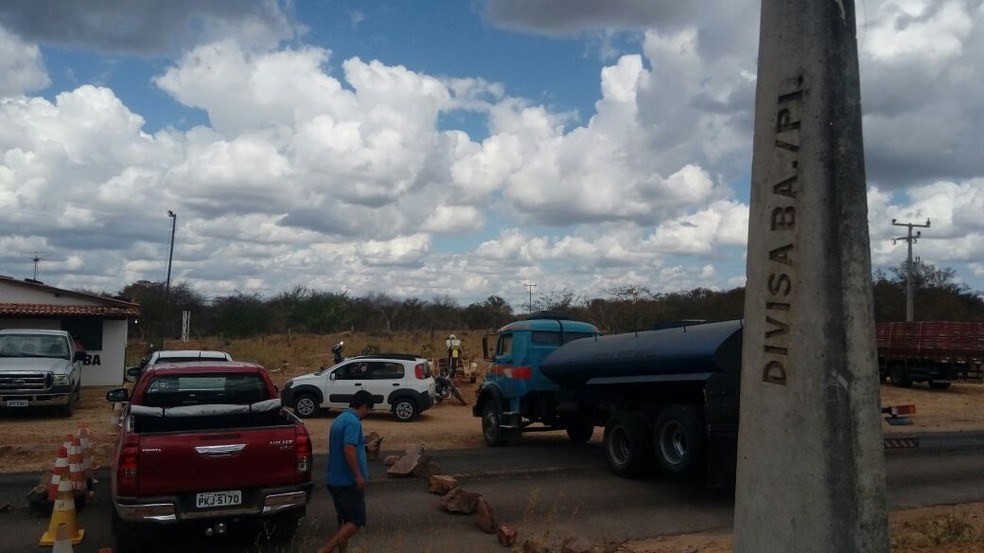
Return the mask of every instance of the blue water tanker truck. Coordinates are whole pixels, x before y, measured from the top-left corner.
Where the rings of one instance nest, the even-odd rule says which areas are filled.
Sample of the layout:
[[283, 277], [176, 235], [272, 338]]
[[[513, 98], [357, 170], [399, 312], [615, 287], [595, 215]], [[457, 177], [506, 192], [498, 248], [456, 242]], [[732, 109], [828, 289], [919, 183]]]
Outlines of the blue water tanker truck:
[[472, 412], [481, 419], [484, 442], [492, 447], [518, 443], [527, 432], [565, 431], [573, 443], [590, 441], [596, 427], [604, 428], [603, 447], [609, 467], [617, 476], [632, 477], [656, 470], [672, 477], [702, 472], [711, 487], [733, 485], [737, 451], [742, 325], [740, 320], [704, 323], [682, 322], [660, 329], [602, 336], [594, 325], [545, 312], [509, 324], [483, 338], [483, 347], [489, 366]]

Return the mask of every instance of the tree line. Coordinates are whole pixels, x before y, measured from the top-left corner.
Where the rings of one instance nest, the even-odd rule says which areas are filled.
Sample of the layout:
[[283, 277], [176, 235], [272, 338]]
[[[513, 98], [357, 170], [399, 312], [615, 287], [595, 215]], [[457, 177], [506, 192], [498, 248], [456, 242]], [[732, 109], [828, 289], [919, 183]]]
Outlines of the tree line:
[[[527, 311], [557, 311], [576, 319], [592, 322], [606, 333], [650, 329], [661, 323], [680, 320], [725, 320], [743, 317], [744, 287], [723, 291], [701, 288], [676, 292], [654, 291], [646, 287], [626, 286], [606, 290], [603, 297], [591, 297], [564, 289], [537, 294], [529, 306], [516, 311], [502, 298], [493, 294], [484, 301], [463, 305], [449, 295], [439, 295], [427, 300], [416, 298], [395, 298], [382, 292], [354, 298], [346, 292], [321, 291], [298, 286], [267, 299], [257, 293], [236, 291], [233, 295], [208, 298], [186, 283], [177, 283], [165, 294], [164, 283], [142, 280], [129, 284], [117, 293], [82, 291], [139, 303], [142, 318], [130, 322], [130, 336], [148, 341], [177, 338], [181, 333], [181, 312], [191, 312], [190, 336], [195, 337], [217, 336], [244, 338], [288, 332], [322, 334], [355, 331], [386, 334], [401, 331], [426, 331], [436, 333], [497, 328], [527, 315]], [[984, 295], [957, 282], [954, 269], [937, 267], [917, 260], [913, 262], [914, 311], [916, 320], [984, 320]], [[907, 266], [905, 261], [900, 266], [873, 274], [873, 291], [876, 322], [905, 320]]]

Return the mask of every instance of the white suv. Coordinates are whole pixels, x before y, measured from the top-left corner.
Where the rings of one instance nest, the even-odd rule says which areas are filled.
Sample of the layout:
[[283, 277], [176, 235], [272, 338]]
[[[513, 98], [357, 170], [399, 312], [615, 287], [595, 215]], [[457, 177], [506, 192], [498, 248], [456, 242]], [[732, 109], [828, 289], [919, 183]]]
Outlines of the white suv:
[[316, 416], [322, 408], [333, 409], [346, 409], [357, 390], [367, 390], [372, 394], [374, 402], [373, 409], [391, 411], [398, 420], [405, 422], [413, 420], [419, 413], [428, 409], [434, 405], [435, 383], [427, 360], [414, 355], [396, 354], [378, 354], [352, 357], [318, 372], [295, 377], [287, 381], [281, 393], [281, 401], [284, 406], [293, 407], [298, 416], [305, 418]]

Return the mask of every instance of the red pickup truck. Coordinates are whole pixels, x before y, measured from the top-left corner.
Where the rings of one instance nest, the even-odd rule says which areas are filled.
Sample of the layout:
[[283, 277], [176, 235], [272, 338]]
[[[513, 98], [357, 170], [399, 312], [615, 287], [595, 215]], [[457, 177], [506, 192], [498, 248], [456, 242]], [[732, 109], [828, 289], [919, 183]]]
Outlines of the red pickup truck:
[[264, 367], [249, 363], [229, 362], [206, 362], [155, 366], [146, 370], [130, 393], [125, 387], [112, 390], [105, 395], [109, 402], [126, 402], [114, 451], [111, 490], [114, 505], [113, 526], [116, 553], [139, 550], [144, 533], [176, 524], [198, 526], [208, 536], [225, 533], [231, 524], [261, 522], [268, 536], [275, 539], [290, 539], [296, 531], [299, 519], [304, 516], [312, 488], [312, 448], [309, 434], [300, 419], [281, 407], [277, 389]]

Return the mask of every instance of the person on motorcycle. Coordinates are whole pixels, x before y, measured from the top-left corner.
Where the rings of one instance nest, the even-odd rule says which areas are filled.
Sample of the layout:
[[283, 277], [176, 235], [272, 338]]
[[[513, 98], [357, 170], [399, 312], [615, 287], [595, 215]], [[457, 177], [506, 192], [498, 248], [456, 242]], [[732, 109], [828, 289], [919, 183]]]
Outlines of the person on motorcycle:
[[335, 364], [339, 363], [344, 360], [343, 351], [343, 346], [344, 342], [341, 341], [332, 346], [331, 350]]
[[448, 368], [449, 378], [453, 379], [455, 376], [462, 350], [461, 345], [461, 340], [457, 338], [454, 334], [450, 334], [446, 342], [448, 357]]

